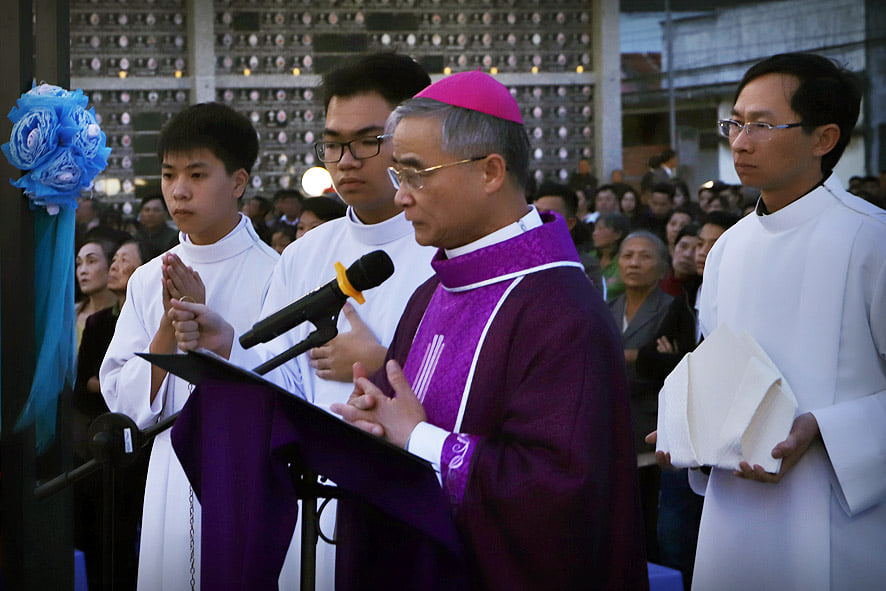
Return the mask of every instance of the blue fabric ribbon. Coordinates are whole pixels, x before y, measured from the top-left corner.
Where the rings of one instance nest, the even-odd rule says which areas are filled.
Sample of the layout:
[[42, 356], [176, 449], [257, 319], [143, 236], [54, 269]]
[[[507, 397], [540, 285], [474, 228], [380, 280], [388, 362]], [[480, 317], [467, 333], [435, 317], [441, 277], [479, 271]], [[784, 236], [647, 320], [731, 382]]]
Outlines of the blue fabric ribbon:
[[74, 388], [76, 349], [73, 278], [74, 272], [75, 211], [73, 207], [62, 207], [57, 215], [49, 215], [44, 207], [34, 207], [35, 233], [35, 328], [37, 359], [34, 376], [28, 400], [16, 424], [16, 430], [35, 425], [37, 454], [45, 451], [54, 440], [59, 396], [63, 390]]

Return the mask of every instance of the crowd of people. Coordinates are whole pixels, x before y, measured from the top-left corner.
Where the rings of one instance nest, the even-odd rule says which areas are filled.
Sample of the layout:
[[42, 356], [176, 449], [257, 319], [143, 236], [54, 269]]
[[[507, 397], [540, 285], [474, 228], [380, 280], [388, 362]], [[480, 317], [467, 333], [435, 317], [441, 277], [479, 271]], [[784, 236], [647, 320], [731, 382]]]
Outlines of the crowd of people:
[[[826, 188], [835, 220], [867, 215], [859, 231], [884, 248], [876, 211], [886, 203], [886, 190], [875, 177], [853, 177], [848, 188], [868, 205], [842, 190], [821, 157], [834, 149], [835, 107], [815, 129], [819, 144], [787, 144], [782, 152], [805, 155], [803, 179], [785, 190], [778, 177], [753, 178], [767, 164], [752, 159], [762, 134], [793, 133], [782, 124], [797, 112], [810, 122], [815, 117], [759, 84], [774, 76], [802, 82], [822, 77], [853, 85], [817, 61], [785, 61], [745, 77], [731, 119], [719, 125], [733, 147], [743, 186], [709, 181], [693, 192], [676, 175], [676, 153], [669, 149], [652, 159], [638, 189], [621, 181], [598, 185], [585, 160], [568, 184], [545, 182], [530, 190], [528, 145], [519, 108], [503, 86], [479, 71], [450, 76], [434, 84], [420, 66], [406, 56], [373, 54], [323, 76], [326, 124], [315, 153], [331, 174], [338, 195], [306, 198], [297, 191], [242, 198], [258, 147], [250, 121], [221, 104], [196, 104], [170, 120], [161, 132], [162, 194], [144, 199], [137, 220], [127, 222], [90, 198], [79, 201], [76, 274], [79, 357], [75, 405], [75, 452], [84, 461], [87, 424], [103, 411], [125, 412], [143, 429], [184, 407], [190, 385], [135, 356], [139, 352], [172, 352], [204, 347], [245, 367], [254, 367], [303, 339], [307, 325], [247, 351], [236, 338], [257, 321], [334, 277], [333, 262], [348, 263], [379, 247], [393, 258], [396, 272], [358, 310], [346, 303], [335, 338], [273, 371], [268, 378], [305, 399], [426, 459], [438, 472], [467, 552], [464, 574], [436, 573], [446, 584], [509, 588], [643, 588], [646, 559], [679, 569], [689, 589], [698, 556], [706, 556], [704, 590], [724, 555], [702, 549], [717, 532], [700, 530], [705, 499], [690, 488], [691, 471], [673, 468], [654, 445], [659, 391], [669, 372], [717, 326], [716, 313], [754, 329], [758, 324], [732, 309], [720, 281], [742, 255], [718, 240], [752, 224], [792, 214]], [[166, 435], [157, 438], [148, 458], [121, 474], [119, 588], [175, 589], [192, 576], [200, 584], [200, 508]], [[441, 568], [414, 533], [358, 504], [342, 501], [339, 511], [340, 550], [321, 544], [317, 559], [319, 588], [358, 588], [368, 579], [408, 589], [429, 578], [412, 567]], [[77, 489], [77, 542], [86, 552], [91, 585], [100, 585], [100, 491], [93, 485]], [[840, 260], [868, 270], [860, 301], [882, 314], [886, 262], [866, 252]], [[858, 396], [886, 391], [886, 334], [871, 329], [873, 358], [864, 368], [873, 384]], [[830, 449], [841, 418], [821, 413], [811, 440]], [[851, 510], [879, 520], [884, 489], [876, 484]], [[298, 585], [297, 532], [282, 568], [281, 588]], [[730, 499], [723, 478], [767, 481], [751, 465], [746, 473], [711, 474], [719, 499]], [[768, 113], [787, 108], [783, 122], [746, 124], [768, 104]], [[830, 406], [820, 400], [817, 406], [800, 402], [806, 415]], [[784, 278], [763, 273], [774, 286]]]

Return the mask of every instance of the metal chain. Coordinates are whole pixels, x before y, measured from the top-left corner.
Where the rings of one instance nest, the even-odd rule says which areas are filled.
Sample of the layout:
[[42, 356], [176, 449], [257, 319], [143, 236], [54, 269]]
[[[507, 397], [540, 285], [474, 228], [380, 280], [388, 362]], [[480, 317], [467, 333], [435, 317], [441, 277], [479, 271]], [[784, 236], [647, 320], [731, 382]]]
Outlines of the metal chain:
[[194, 490], [189, 486], [189, 523], [190, 545], [190, 585], [191, 591], [195, 591], [196, 584], [195, 573], [196, 575], [195, 560], [195, 539], [194, 520], [195, 516], [194, 501]]

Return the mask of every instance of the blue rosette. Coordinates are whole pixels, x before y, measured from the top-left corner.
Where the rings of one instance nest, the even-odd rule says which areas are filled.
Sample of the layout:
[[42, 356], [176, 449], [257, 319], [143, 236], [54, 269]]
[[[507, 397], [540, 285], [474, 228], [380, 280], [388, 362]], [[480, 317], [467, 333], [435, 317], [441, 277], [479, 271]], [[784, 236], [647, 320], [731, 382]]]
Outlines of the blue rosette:
[[58, 118], [54, 109], [36, 108], [32, 110], [20, 112], [17, 120], [13, 119], [12, 112], [9, 118], [15, 121], [11, 134], [10, 141], [0, 147], [10, 164], [21, 170], [30, 170], [48, 158], [58, 148]]
[[18, 180], [11, 183], [15, 186], [24, 189], [36, 205], [61, 204], [72, 195], [76, 197], [82, 189], [87, 189], [91, 188], [92, 183], [87, 164], [83, 157], [71, 146], [59, 148], [47, 159], [28, 174]]
[[87, 174], [93, 178], [106, 168], [111, 151], [107, 146], [107, 139], [96, 119], [94, 108], [87, 110], [81, 107], [77, 107], [66, 114], [66, 116], [61, 120], [58, 132], [60, 141], [64, 145], [69, 145], [82, 157], [87, 170]]
[[96, 176], [106, 168], [111, 151], [107, 144], [107, 138], [98, 124], [94, 109], [87, 110], [88, 98], [80, 89], [71, 91], [52, 85], [42, 84], [34, 87], [19, 98], [7, 117], [14, 123], [10, 141], [0, 147], [10, 164], [27, 173], [17, 180], [9, 180], [14, 186], [22, 188], [34, 206], [46, 206], [52, 213], [65, 206], [76, 208], [76, 199], [82, 191], [91, 189]]

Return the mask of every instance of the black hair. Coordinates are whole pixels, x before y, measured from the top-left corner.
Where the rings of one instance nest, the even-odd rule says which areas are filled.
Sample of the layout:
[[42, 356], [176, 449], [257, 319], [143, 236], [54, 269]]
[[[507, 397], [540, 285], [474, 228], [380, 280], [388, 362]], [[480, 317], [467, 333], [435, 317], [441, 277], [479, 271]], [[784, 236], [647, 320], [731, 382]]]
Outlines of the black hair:
[[681, 238], [688, 236], [697, 237], [699, 232], [701, 228], [701, 225], [694, 221], [691, 221], [686, 225], [679, 231], [675, 240], [675, 244], [680, 242]]
[[655, 183], [651, 188], [650, 193], [663, 193], [668, 196], [669, 200], [673, 201], [675, 196], [676, 190], [673, 184], [669, 182]]
[[754, 65], [745, 73], [735, 93], [735, 102], [744, 87], [753, 80], [767, 74], [782, 74], [796, 77], [800, 83], [790, 100], [790, 106], [801, 118], [803, 132], [810, 133], [819, 126], [833, 123], [839, 125], [840, 137], [832, 150], [823, 156], [821, 162], [822, 173], [826, 176], [832, 171], [845, 150], [859, 115], [862, 92], [860, 83], [855, 74], [825, 57], [807, 53], [787, 53], [775, 55]]
[[295, 189], [280, 189], [274, 193], [273, 197], [273, 201], [276, 202], [283, 199], [289, 198], [293, 198], [297, 199], [301, 203], [303, 203], [305, 199], [304, 195], [299, 190]]
[[674, 188], [675, 192], [675, 197], [677, 189], [681, 191], [687, 199], [691, 196], [688, 185], [683, 179], [679, 178], [673, 178], [670, 182]]
[[621, 199], [626, 193], [631, 192], [637, 197], [639, 194], [632, 185], [623, 182], [611, 183], [611, 188], [616, 194], [620, 202]]
[[659, 156], [659, 164], [663, 164], [674, 158], [677, 154], [674, 150], [670, 148], [665, 148], [667, 149], [663, 150]]
[[140, 203], [139, 208], [139, 212], [150, 202], [158, 199], [161, 203], [163, 208], [167, 215], [169, 214], [168, 208], [164, 198], [162, 194], [159, 193], [155, 194], [151, 194], [143, 198]]
[[567, 186], [563, 184], [545, 181], [538, 189], [535, 193], [534, 201], [541, 197], [548, 196], [555, 196], [561, 198], [564, 203], [566, 213], [568, 217], [575, 217], [577, 212], [578, 204], [578, 198], [575, 192]]
[[408, 56], [391, 52], [379, 52], [363, 56], [347, 63], [325, 74], [321, 86], [323, 97], [324, 110], [327, 110], [332, 97], [350, 97], [358, 94], [373, 92], [379, 94], [393, 107], [412, 97], [431, 83], [430, 77], [422, 66]]
[[723, 211], [729, 211], [732, 205], [726, 191], [722, 191], [716, 194], [712, 197], [711, 201], [716, 200], [720, 203]]
[[618, 251], [622, 242], [628, 235], [631, 231], [631, 223], [629, 218], [624, 214], [620, 212], [609, 212], [599, 216], [596, 222], [598, 224], [602, 222], [605, 226], [612, 230], [621, 234], [620, 238], [616, 242], [612, 252]]
[[610, 191], [618, 197], [620, 197], [617, 189], [615, 185], [611, 184], [605, 184], [597, 187], [594, 191], [594, 197], [601, 192], [606, 191]]
[[311, 212], [318, 218], [324, 222], [343, 217], [346, 212], [346, 207], [340, 202], [332, 198], [321, 196], [304, 199], [302, 212]]
[[296, 234], [297, 230], [296, 226], [288, 224], [280, 224], [276, 226], [275, 225], [272, 235], [274, 234], [281, 233], [286, 236], [292, 241], [296, 240]]
[[131, 235], [128, 232], [106, 225], [101, 224], [88, 230], [77, 245], [77, 250], [85, 244], [91, 242], [96, 242], [101, 244], [104, 241], [109, 241], [114, 244], [118, 244], [124, 241], [131, 239]]
[[690, 220], [694, 220], [694, 216], [692, 210], [688, 205], [684, 204], [673, 209], [668, 217], [669, 220], [674, 214], [681, 213], [689, 216]]
[[176, 152], [184, 152], [203, 148], [207, 149], [224, 164], [227, 174], [232, 174], [241, 168], [250, 173], [258, 155], [259, 146], [257, 133], [249, 119], [227, 106], [215, 102], [192, 105], [176, 115], [166, 123], [160, 133], [157, 150], [158, 157], [162, 162], [166, 154]]
[[702, 225], [710, 224], [718, 226], [724, 229], [724, 230], [729, 228], [739, 221], [739, 217], [733, 213], [726, 211], [720, 211], [716, 210], [706, 214], [701, 221]]
[[270, 213], [272, 209], [272, 205], [269, 199], [261, 196], [256, 195], [249, 198], [250, 201], [254, 201], [259, 204], [259, 215], [263, 217]]

